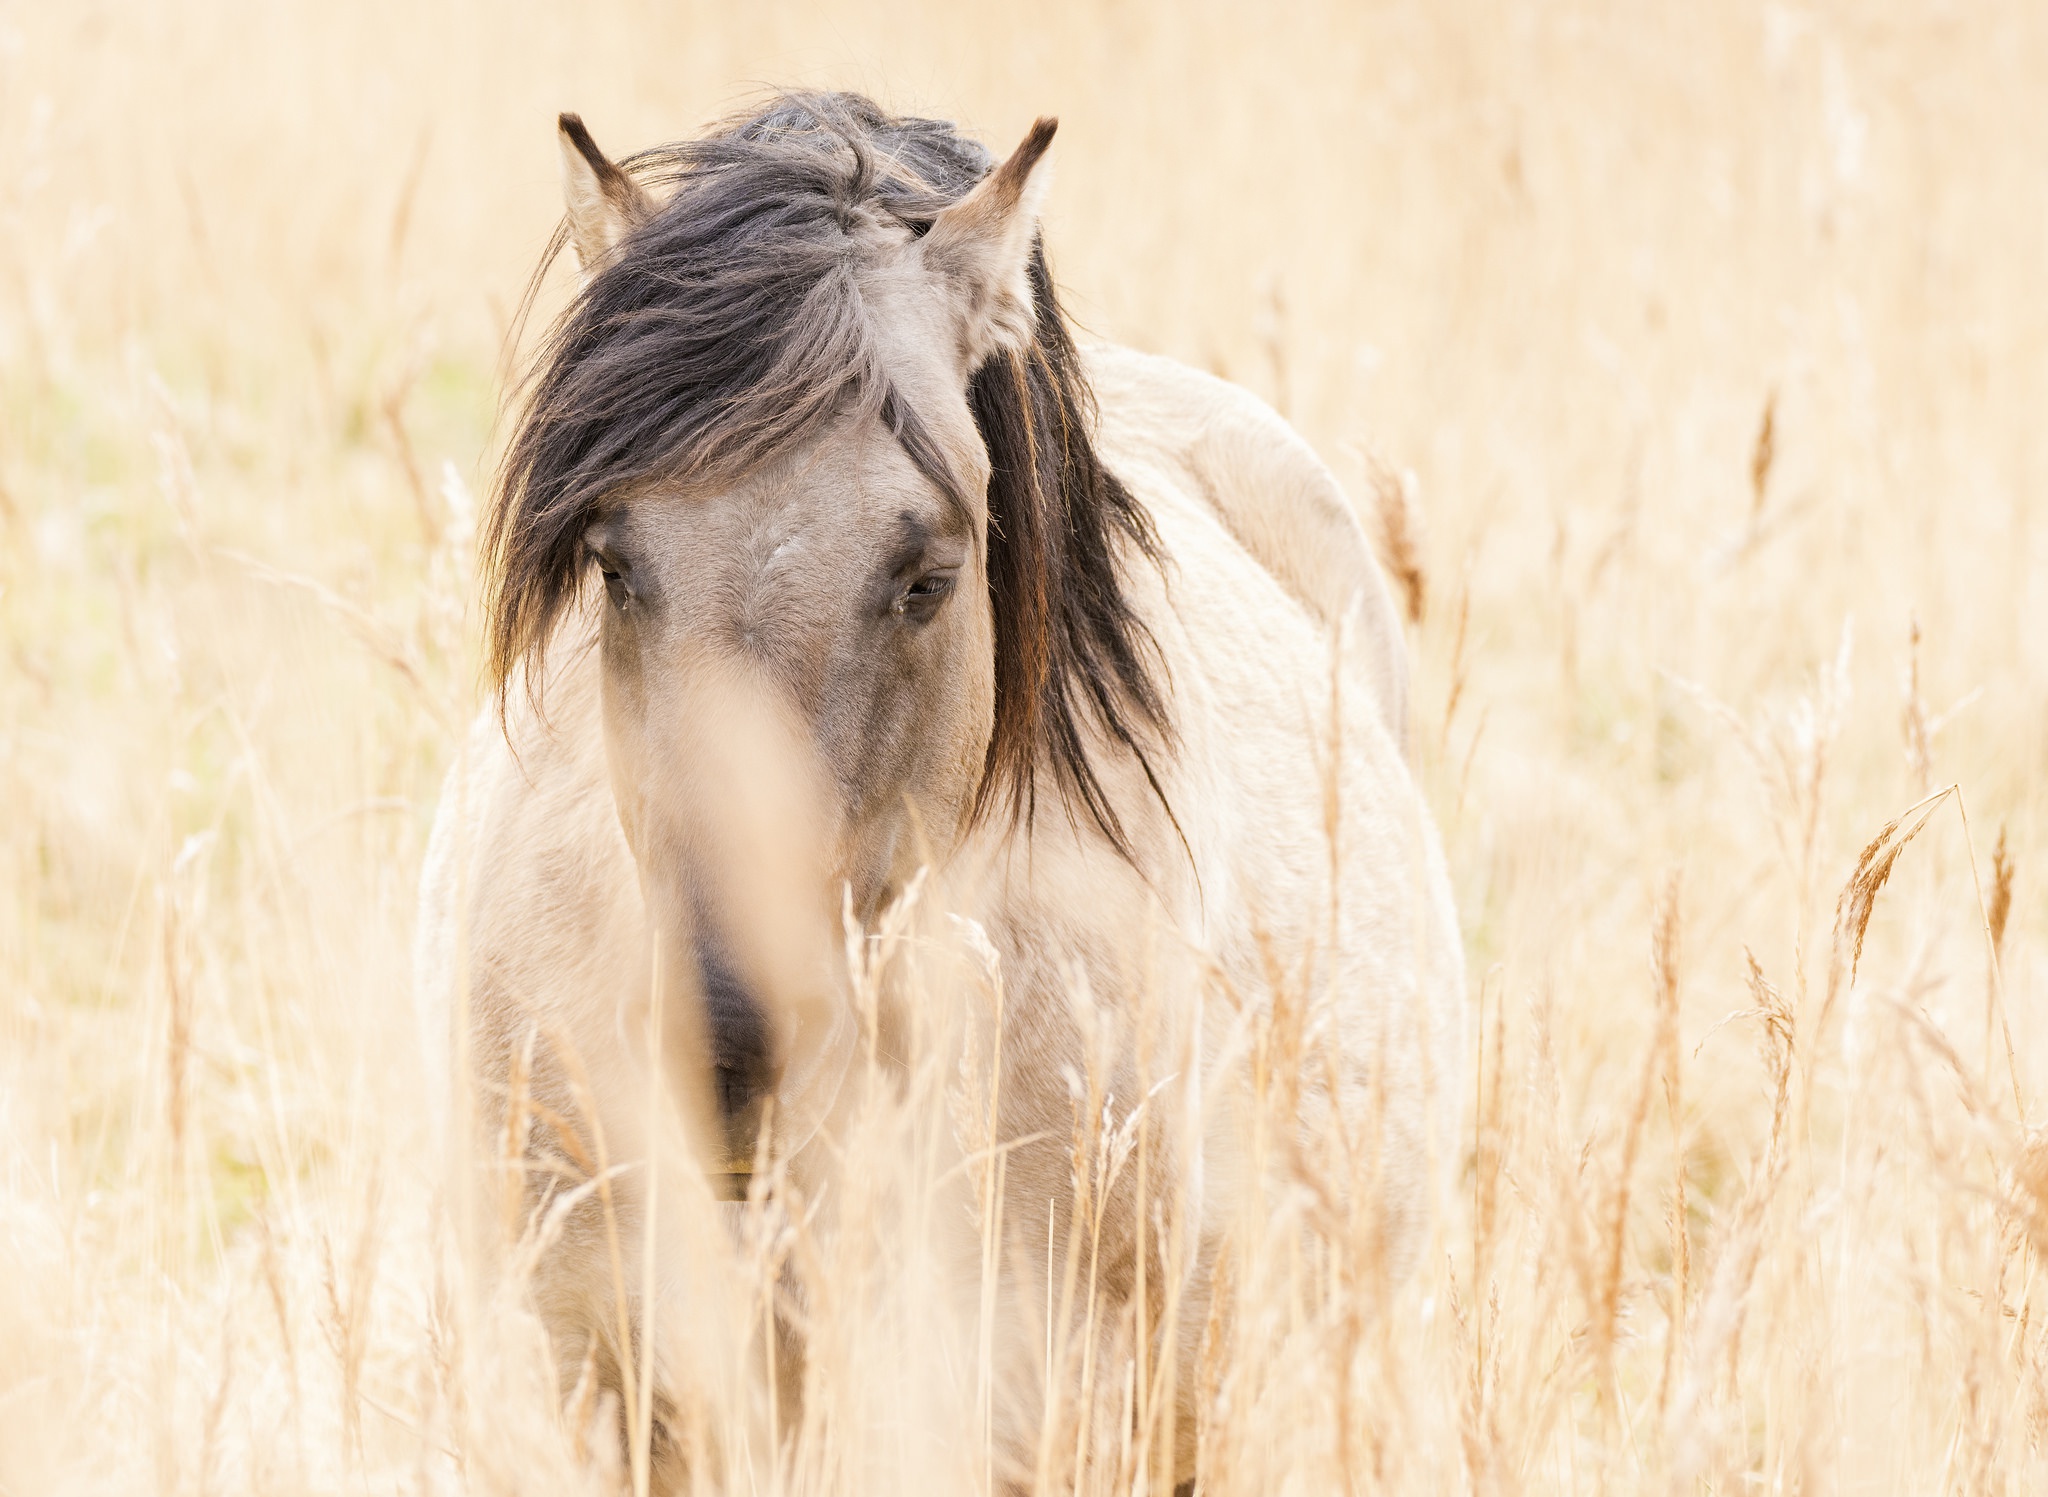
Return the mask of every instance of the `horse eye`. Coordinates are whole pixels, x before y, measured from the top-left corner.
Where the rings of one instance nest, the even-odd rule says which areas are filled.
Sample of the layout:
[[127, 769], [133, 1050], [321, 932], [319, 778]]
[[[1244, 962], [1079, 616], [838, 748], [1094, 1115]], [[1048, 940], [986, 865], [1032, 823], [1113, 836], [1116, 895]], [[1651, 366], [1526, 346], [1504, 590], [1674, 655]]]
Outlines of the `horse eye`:
[[898, 597], [892, 611], [899, 615], [909, 615], [921, 620], [930, 617], [955, 585], [955, 574], [951, 571], [933, 571], [920, 577]]
[[616, 609], [623, 612], [632, 598], [632, 592], [619, 571], [603, 559], [599, 559], [598, 565], [609, 600]]

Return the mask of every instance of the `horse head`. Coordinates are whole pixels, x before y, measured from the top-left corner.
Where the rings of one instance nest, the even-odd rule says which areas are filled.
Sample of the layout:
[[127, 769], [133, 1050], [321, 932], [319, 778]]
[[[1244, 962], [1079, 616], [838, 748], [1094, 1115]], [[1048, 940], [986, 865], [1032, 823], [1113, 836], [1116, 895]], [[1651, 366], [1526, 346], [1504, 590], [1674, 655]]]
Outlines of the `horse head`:
[[[541, 350], [485, 540], [493, 583], [491, 650], [502, 690], [565, 620], [581, 620], [600, 663], [607, 759], [621, 827], [636, 861], [660, 971], [701, 1021], [689, 1036], [731, 1151], [750, 1156], [763, 1102], [772, 1095], [791, 1136], [817, 1126], [855, 1032], [833, 958], [843, 912], [869, 920], [923, 863], [943, 863], [1002, 793], [1022, 805], [1042, 753], [1114, 837], [1115, 826], [1078, 749], [1073, 700], [1115, 719], [1125, 701], [1154, 704], [1119, 590], [1089, 586], [1119, 534], [1145, 538], [1127, 493], [1092, 465], [1074, 359], [1036, 240], [1052, 120], [1041, 120], [1001, 165], [946, 127], [901, 120], [884, 154], [863, 100], [809, 95], [715, 136], [613, 164], [574, 115], [560, 121], [567, 229], [584, 276], [576, 299]], [[1092, 549], [1101, 560], [1063, 566], [1069, 552]]]

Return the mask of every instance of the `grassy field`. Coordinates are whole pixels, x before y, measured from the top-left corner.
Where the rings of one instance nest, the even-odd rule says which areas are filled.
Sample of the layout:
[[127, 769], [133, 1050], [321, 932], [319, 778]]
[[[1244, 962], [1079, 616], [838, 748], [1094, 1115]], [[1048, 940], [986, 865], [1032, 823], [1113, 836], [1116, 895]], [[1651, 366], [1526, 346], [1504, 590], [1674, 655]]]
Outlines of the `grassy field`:
[[[414, 881], [440, 775], [478, 698], [469, 525], [487, 484], [509, 321], [559, 211], [553, 112], [578, 108], [614, 154], [690, 132], [767, 82], [851, 85], [1010, 143], [1040, 111], [1062, 117], [1046, 237], [1088, 329], [1243, 381], [1293, 418], [1369, 510], [1413, 509], [1415, 756], [1447, 840], [1472, 971], [1466, 1155], [1421, 1271], [1359, 1325], [1342, 1284], [1250, 1271], [1210, 1361], [1209, 1492], [2036, 1492], [2048, 1485], [2048, 1303], [2033, 1300], [2048, 1242], [2048, 863], [2048, 10], [2030, 3], [1851, 6], [1409, 3], [948, 5], [790, 6], [0, 3], [0, 1493], [575, 1491], [616, 1481], [556, 1405], [532, 1321], [457, 1256], [426, 1125], [407, 978]], [[741, 1490], [971, 1491], [981, 1469], [917, 1411], [916, 1286], [880, 1243], [833, 1354], [882, 1390]], [[1089, 1469], [1088, 1490], [1132, 1490], [1130, 1462]]]

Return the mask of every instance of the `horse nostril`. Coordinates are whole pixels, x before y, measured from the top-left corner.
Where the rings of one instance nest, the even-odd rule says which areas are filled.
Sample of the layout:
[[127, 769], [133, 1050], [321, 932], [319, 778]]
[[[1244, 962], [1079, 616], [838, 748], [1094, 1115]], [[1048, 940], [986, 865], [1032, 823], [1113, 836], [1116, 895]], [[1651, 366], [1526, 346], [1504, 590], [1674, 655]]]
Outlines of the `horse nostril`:
[[747, 1107], [754, 1093], [754, 1087], [750, 1078], [739, 1071], [724, 1064], [714, 1066], [714, 1081], [717, 1103], [721, 1118], [730, 1120], [735, 1117]]
[[765, 1012], [715, 941], [702, 940], [696, 950], [714, 1099], [731, 1145], [750, 1152], [760, 1097], [774, 1085], [775, 1060], [773, 1038]]

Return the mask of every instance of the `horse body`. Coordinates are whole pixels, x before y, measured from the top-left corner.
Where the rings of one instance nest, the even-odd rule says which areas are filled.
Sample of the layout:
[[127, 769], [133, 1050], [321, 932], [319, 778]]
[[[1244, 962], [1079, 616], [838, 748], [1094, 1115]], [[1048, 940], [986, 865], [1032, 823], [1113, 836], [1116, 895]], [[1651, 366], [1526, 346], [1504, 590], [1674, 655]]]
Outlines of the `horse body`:
[[[852, 725], [828, 678], [856, 667], [827, 634], [812, 635], [770, 674], [803, 709], [752, 719], [730, 694], [709, 699], [741, 740], [740, 759], [707, 769], [720, 750], [691, 737], [695, 783], [727, 792], [823, 741], [845, 759], [906, 764], [892, 781], [870, 766], [792, 795], [803, 816], [839, 828], [832, 880], [855, 918], [871, 920], [921, 859], [935, 860], [946, 909], [976, 921], [997, 950], [1005, 992], [1000, 1140], [1009, 1142], [1005, 1232], [1045, 1269], [1071, 1184], [1072, 1077], [1087, 1066], [1074, 988], [1120, 1019], [1107, 1090], [1124, 1115], [1170, 1070], [1169, 1103], [1187, 1123], [1155, 1164], [1154, 1197], [1177, 1199], [1193, 1229], [1178, 1355], [1190, 1372], [1211, 1266], [1253, 1168], [1233, 1123], [1242, 1014], [1289, 985], [1312, 1001], [1338, 1065], [1301, 1091], [1303, 1136], [1337, 1116], [1372, 1119], [1381, 1241], [1394, 1273], [1419, 1250], [1434, 1165], [1448, 1158], [1463, 997], [1459, 939], [1436, 836], [1404, 759], [1405, 667], [1400, 629], [1357, 522], [1333, 479], [1287, 424], [1245, 392], [1162, 359], [1099, 347], [1080, 360], [1100, 408], [1089, 436], [1153, 554], [1115, 557], [1129, 625], [1155, 657], [1171, 727], [1150, 735], [1100, 711], [1075, 716], [1105, 816], [1057, 770], [1055, 737], [1031, 745], [1045, 787], [992, 814], [974, 792], [1002, 738], [1005, 564], [990, 550], [943, 562], [981, 589], [956, 603], [961, 686], [908, 716], [872, 707]], [[846, 1040], [828, 982], [786, 961], [784, 982], [753, 957], [707, 958], [703, 859], [661, 851], [629, 740], [651, 689], [622, 666], [616, 623], [583, 610], [554, 621], [523, 667], [534, 686], [479, 722], [445, 795], [422, 880], [422, 992], [470, 1020], [465, 1043], [487, 1119], [501, 1128], [509, 1077], [541, 1116], [590, 1113], [614, 1161], [644, 1150], [645, 1018], [665, 950], [693, 971], [701, 1021], [662, 1035], [662, 1066], [683, 1086], [713, 1045], [722, 1089], [771, 1052], [750, 1088], [777, 1096], [798, 1176], [825, 1151], [802, 1147], [835, 1105]], [[940, 521], [912, 516], [913, 490], [935, 463], [885, 442], [847, 447], [843, 428], [821, 425], [744, 481], [769, 496], [736, 507], [724, 548], [755, 555], [748, 576], [772, 575], [793, 547], [837, 525], [906, 525], [920, 548]], [[571, 1364], [615, 1324], [605, 1233], [587, 1210], [573, 1216], [536, 1283], [543, 1311]], [[989, 473], [989, 454], [948, 410], [945, 374], [896, 366], [898, 388], [929, 409], [932, 444], [955, 466]], [[1105, 1296], [1134, 1293], [1142, 1204], [1122, 1190], [1102, 1227]], [[630, 238], [603, 228], [604, 201], [629, 192], [600, 173], [570, 190], [575, 241], [589, 268]], [[729, 615], [803, 634], [804, 622], [722, 573], [694, 577], [694, 592], [733, 599]], [[772, 809], [738, 815], [747, 835], [677, 834], [689, 848], [803, 841]], [[797, 1018], [725, 1037], [748, 989], [796, 991]], [[876, 782], [923, 810], [906, 826], [888, 822]], [[638, 512], [631, 545], [684, 543]], [[610, 588], [617, 517], [593, 518]], [[821, 507], [809, 496], [821, 487], [885, 502]], [[872, 552], [890, 537], [849, 530], [831, 544]], [[794, 915], [770, 944], [795, 948], [814, 938]], [[984, 341], [1007, 315], [969, 296]], [[716, 518], [701, 500], [666, 524], [701, 526]], [[1159, 1027], [1140, 1060], [1140, 1006]], [[1193, 1420], [1183, 1420], [1179, 1466], [1188, 1475]], [[959, 366], [971, 375], [989, 351], [968, 346]], [[993, 731], [984, 659], [995, 649]], [[893, 607], [925, 607], [921, 581]]]
[[[1043, 1202], [1071, 1190], [1066, 1151], [1073, 1105], [1058, 1077], [1080, 1066], [1076, 1035], [1043, 1012], [1060, 1013], [1077, 964], [1094, 993], [1127, 1010], [1147, 980], [1163, 990], [1174, 1021], [1200, 1025], [1198, 1068], [1214, 1070], [1231, 1045], [1232, 1002], [1271, 1003], [1277, 981], [1328, 1016], [1344, 1066], [1338, 1105], [1356, 1125], [1369, 1116], [1385, 1161], [1377, 1186], [1389, 1275], [1396, 1281], [1412, 1262], [1427, 1215], [1431, 1168], [1447, 1163], [1455, 1119], [1463, 976], [1455, 914], [1435, 834], [1398, 745], [1405, 686], [1404, 648], [1383, 580], [1333, 478], [1287, 425], [1249, 393], [1165, 359], [1103, 347], [1091, 352], [1104, 454], [1145, 505], [1157, 528], [1167, 565], [1134, 576], [1134, 593], [1173, 683], [1177, 749], [1161, 774], [1171, 818], [1129, 764], [1117, 766], [1119, 802], [1137, 809], [1136, 858], [1126, 862], [1057, 807], [1042, 809], [1024, 837], [993, 837], [978, 907], [1027, 1006], [1005, 1036], [1005, 1059], [1034, 1081], [1001, 1129], [1011, 1139], [1048, 1133], [1056, 1142], [1012, 1161], [1012, 1192], [1031, 1232], [1044, 1236]], [[1208, 1097], [1200, 1154], [1177, 1162], [1202, 1245], [1189, 1267], [1202, 1276], [1235, 1208], [1245, 1166], [1230, 1104]], [[1157, 931], [1147, 976], [1135, 973], [1133, 950], [1144, 931]], [[1304, 1138], [1325, 1122], [1312, 1081], [1301, 1122]], [[1148, 1080], [1126, 1069], [1118, 1093], [1128, 1104]], [[1135, 1227], [1127, 1218], [1109, 1229], [1121, 1242]]]

